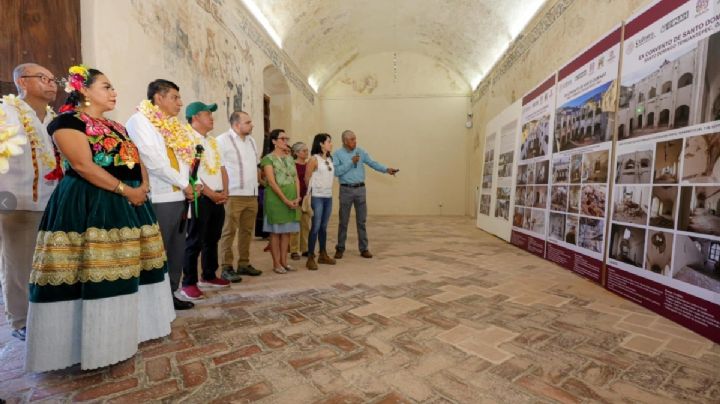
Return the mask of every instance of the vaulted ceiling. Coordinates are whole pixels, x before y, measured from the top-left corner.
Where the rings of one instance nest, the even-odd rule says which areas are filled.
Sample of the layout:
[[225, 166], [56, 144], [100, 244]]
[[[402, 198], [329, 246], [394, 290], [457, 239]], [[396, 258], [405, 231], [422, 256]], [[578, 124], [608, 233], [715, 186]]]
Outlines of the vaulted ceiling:
[[307, 76], [312, 86], [320, 88], [345, 66], [359, 57], [382, 52], [418, 52], [431, 57], [460, 74], [470, 85], [475, 86], [504, 52], [511, 40], [515, 38], [546, 0], [244, 0], [257, 7], [270, 25], [277, 33], [283, 49]]

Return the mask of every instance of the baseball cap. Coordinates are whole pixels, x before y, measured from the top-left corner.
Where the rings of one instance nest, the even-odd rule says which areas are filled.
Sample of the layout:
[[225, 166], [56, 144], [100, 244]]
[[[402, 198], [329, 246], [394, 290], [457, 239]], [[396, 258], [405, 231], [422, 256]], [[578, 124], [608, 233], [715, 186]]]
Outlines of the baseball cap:
[[197, 101], [191, 103], [187, 105], [185, 113], [186, 118], [189, 119], [196, 115], [198, 113], [204, 111], [215, 112], [217, 109], [217, 104], [214, 103], [210, 104], [206, 104], [202, 102]]

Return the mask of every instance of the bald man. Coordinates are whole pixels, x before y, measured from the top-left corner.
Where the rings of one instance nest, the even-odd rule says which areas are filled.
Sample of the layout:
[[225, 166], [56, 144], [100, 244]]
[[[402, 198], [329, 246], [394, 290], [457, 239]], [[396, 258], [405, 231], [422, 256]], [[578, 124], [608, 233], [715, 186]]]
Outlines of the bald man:
[[57, 165], [52, 141], [45, 128], [55, 116], [49, 104], [56, 99], [57, 81], [54, 75], [45, 67], [32, 63], [17, 65], [13, 72], [13, 77], [19, 96], [4, 96], [0, 108], [5, 112], [5, 124], [18, 127], [18, 134], [27, 138], [22, 154], [9, 158], [9, 171], [0, 174], [0, 282], [2, 286], [6, 317], [12, 329], [12, 336], [24, 341], [26, 320], [28, 308], [28, 287], [37, 232], [46, 205], [59, 180], [56, 169]]

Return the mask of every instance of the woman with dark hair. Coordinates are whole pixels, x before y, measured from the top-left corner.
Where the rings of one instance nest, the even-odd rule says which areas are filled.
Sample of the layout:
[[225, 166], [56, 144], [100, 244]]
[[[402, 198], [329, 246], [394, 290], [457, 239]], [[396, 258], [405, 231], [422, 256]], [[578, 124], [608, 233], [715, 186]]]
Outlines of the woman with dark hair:
[[166, 256], [154, 212], [146, 197], [149, 190], [147, 176], [136, 147], [121, 124], [104, 117], [104, 113], [115, 108], [117, 94], [107, 77], [101, 71], [73, 65], [66, 89], [70, 94], [59, 116], [50, 123], [48, 130], [64, 160], [65, 176], [51, 196], [40, 224], [29, 287], [30, 297], [27, 339], [26, 369], [37, 372], [61, 369], [79, 363], [83, 370], [107, 366], [134, 356], [140, 342], [168, 335], [175, 316], [166, 271]]
[[273, 263], [273, 270], [277, 273], [282, 274], [296, 269], [287, 264], [290, 234], [300, 231], [299, 221], [300, 217], [299, 203], [300, 185], [295, 166], [295, 162], [290, 155], [289, 138], [283, 130], [276, 129], [271, 132], [269, 137], [273, 146], [273, 150], [263, 158], [260, 163], [267, 181], [265, 192], [264, 210], [265, 214], [264, 223], [264, 231], [271, 233], [270, 238], [271, 252]]
[[[319, 133], [314, 138], [311, 151], [312, 157], [307, 164], [304, 181], [308, 184], [308, 188], [311, 195], [311, 204], [313, 212], [312, 225], [309, 236], [308, 245], [308, 258], [306, 266], [309, 270], [318, 270], [317, 262], [323, 264], [335, 265], [336, 261], [327, 254], [326, 246], [327, 240], [327, 227], [332, 208], [332, 191], [334, 176], [331, 153], [332, 149], [332, 140], [330, 135], [325, 133]], [[319, 255], [316, 264], [315, 260], [315, 243], [319, 241]]]

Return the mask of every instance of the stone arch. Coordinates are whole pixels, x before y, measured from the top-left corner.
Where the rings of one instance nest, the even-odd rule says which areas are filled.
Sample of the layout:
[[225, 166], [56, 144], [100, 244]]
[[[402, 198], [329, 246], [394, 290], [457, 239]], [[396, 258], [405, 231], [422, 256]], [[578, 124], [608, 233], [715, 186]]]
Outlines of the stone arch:
[[685, 105], [680, 105], [675, 111], [675, 113], [673, 125], [675, 128], [684, 127], [688, 125], [689, 121], [690, 110], [689, 106]]
[[271, 64], [263, 68], [263, 92], [266, 98], [264, 126], [264, 133], [267, 134], [273, 129], [280, 128], [286, 130], [291, 137], [292, 135], [292, 110], [290, 88], [287, 80], [280, 70], [275, 66]]
[[672, 90], [672, 83], [671, 81], [667, 81], [662, 85], [661, 89], [661, 93], [663, 94], [670, 93]]
[[692, 73], [687, 73], [683, 74], [678, 80], [678, 83], [677, 88], [682, 88], [686, 86], [691, 85], [693, 82], [693, 77]]

